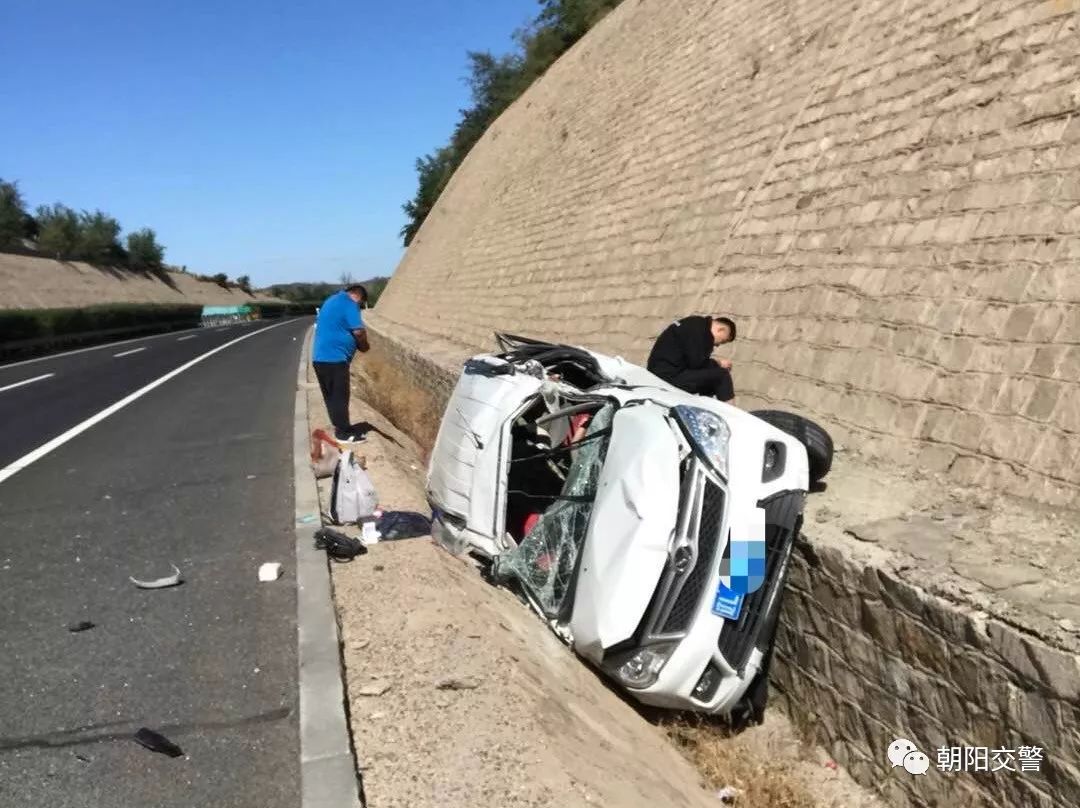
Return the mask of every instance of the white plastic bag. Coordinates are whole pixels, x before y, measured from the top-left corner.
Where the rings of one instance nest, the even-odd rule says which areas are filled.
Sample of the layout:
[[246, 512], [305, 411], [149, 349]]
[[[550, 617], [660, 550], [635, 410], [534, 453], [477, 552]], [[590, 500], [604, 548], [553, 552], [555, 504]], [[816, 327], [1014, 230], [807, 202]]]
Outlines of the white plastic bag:
[[377, 493], [370, 479], [351, 450], [343, 450], [335, 472], [331, 496], [331, 507], [330, 516], [334, 523], [339, 525], [356, 523], [365, 518], [373, 515], [378, 503]]

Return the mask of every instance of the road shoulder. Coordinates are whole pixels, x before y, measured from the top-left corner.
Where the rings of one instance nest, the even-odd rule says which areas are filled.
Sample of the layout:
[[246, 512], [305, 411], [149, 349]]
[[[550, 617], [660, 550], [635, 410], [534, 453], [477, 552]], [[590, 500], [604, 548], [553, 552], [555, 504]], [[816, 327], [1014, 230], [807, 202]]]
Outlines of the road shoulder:
[[302, 785], [301, 808], [340, 808], [362, 804], [362, 790], [348, 734], [338, 630], [334, 611], [332, 587], [326, 556], [314, 548], [314, 534], [320, 526], [319, 494], [309, 464], [310, 433], [308, 404], [311, 384], [308, 380], [311, 330], [305, 336], [297, 377], [294, 435], [294, 467], [296, 538], [300, 748]]

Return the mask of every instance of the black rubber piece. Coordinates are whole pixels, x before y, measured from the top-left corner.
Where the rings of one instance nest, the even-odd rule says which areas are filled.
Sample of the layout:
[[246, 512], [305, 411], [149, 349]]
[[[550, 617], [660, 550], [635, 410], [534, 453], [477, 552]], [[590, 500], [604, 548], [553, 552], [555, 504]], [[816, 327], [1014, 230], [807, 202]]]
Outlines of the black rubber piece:
[[141, 745], [151, 751], [169, 756], [173, 758], [183, 756], [184, 753], [180, 747], [161, 734], [144, 727], [138, 730], [134, 736], [134, 740]]
[[825, 429], [807, 418], [789, 412], [770, 410], [757, 410], [750, 413], [797, 439], [803, 444], [808, 453], [810, 482], [817, 482], [823, 479], [830, 471], [833, 459], [834, 450], [832, 438]]

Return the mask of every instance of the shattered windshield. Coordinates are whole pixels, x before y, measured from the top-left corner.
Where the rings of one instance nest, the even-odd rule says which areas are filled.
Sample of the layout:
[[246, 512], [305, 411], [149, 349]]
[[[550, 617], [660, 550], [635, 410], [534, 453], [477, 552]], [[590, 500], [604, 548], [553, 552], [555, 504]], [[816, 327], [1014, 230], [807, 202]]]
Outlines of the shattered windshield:
[[501, 583], [517, 583], [547, 618], [554, 619], [563, 617], [569, 606], [568, 599], [595, 500], [597, 484], [610, 439], [610, 428], [615, 409], [615, 404], [606, 404], [592, 419], [584, 437], [571, 448], [572, 461], [560, 495], [553, 505], [546, 509], [519, 546], [499, 556], [493, 568], [494, 577]]

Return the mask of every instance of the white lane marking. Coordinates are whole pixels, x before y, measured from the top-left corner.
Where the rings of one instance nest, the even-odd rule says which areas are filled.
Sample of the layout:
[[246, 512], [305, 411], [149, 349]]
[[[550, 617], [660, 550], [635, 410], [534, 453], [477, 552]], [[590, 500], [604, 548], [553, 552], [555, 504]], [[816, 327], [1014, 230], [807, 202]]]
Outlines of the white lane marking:
[[[169, 332], [108, 343], [70, 351], [50, 354], [45, 356], [0, 365], [0, 371], [28, 364], [41, 362], [78, 354], [117, 347], [142, 341], [147, 341], [174, 336], [185, 331], [209, 331], [204, 327], [200, 326], [195, 328]], [[251, 325], [261, 321], [255, 320], [243, 325]], [[289, 319], [302, 319], [300, 316]]]
[[196, 334], [193, 334], [181, 337], [180, 337], [176, 340], [179, 341], [183, 341], [195, 338], [199, 335]]
[[[19, 366], [51, 360], [88, 352], [113, 348], [141, 341], [146, 341], [173, 336], [182, 331], [174, 331], [150, 336], [113, 342], [65, 352], [51, 354], [44, 356], [12, 363], [0, 366], [0, 371]], [[201, 327], [194, 329], [184, 329], [187, 330], [202, 330]]]
[[26, 385], [52, 377], [56, 374], [52, 373], [48, 373], [32, 378], [23, 380], [0, 388], [0, 392], [2, 392]]
[[286, 320], [245, 334], [206, 352], [169, 372], [102, 410], [35, 449], [0, 470], [0, 484], [17, 473], [123, 408], [180, 374], [213, 355], [229, 347], [264, 332], [296, 321]]
[[117, 358], [126, 356], [140, 352], [146, 350], [146, 346], [141, 347], [122, 352], [120, 353], [114, 354], [114, 358]]

